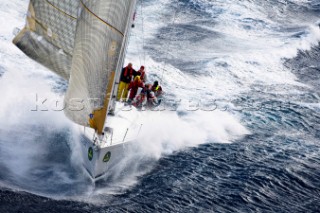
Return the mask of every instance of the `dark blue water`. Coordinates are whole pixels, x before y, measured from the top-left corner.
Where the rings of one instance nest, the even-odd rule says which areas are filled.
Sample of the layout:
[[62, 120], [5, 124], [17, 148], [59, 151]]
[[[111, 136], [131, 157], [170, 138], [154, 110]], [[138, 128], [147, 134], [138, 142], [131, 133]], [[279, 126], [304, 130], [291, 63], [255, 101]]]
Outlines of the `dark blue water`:
[[[132, 172], [128, 161], [128, 167], [121, 172], [120, 178], [113, 179], [112, 176], [94, 186], [89, 180], [83, 177], [80, 167], [72, 156], [74, 135], [69, 127], [53, 130], [57, 125], [44, 121], [36, 125], [26, 116], [22, 116], [23, 121], [16, 130], [0, 128], [0, 212], [149, 212], [320, 212], [320, 43], [314, 38], [319, 31], [315, 33], [309, 27], [317, 28], [317, 23], [320, 19], [320, 5], [318, 0], [308, 1], [287, 0], [249, 1], [174, 0], [169, 2], [148, 0], [143, 2], [143, 7], [151, 8], [163, 3], [167, 11], [160, 11], [159, 22], [163, 23], [152, 36], [147, 38], [144, 52], [156, 62], [163, 62], [169, 65], [194, 79], [209, 79], [227, 75], [223, 89], [218, 86], [213, 90], [203, 92], [201, 88], [190, 93], [187, 88], [176, 88], [181, 92], [202, 95], [228, 103], [227, 112], [240, 118], [241, 123], [251, 133], [225, 144], [215, 140], [203, 141], [202, 145], [177, 150], [169, 154], [162, 155], [160, 159], [132, 157], [132, 165], [139, 164]], [[296, 85], [277, 79], [281, 72], [273, 71], [278, 69], [285, 69], [296, 78]], [[316, 41], [307, 48], [298, 45], [295, 41], [304, 41], [312, 39]], [[126, 186], [126, 176], [134, 176], [135, 182]], [[170, 97], [179, 97], [178, 93], [165, 87]], [[291, 46], [296, 45], [296, 54], [284, 47], [287, 43]], [[243, 63], [249, 72], [243, 77], [240, 72]], [[53, 91], [66, 83], [59, 81], [53, 84]], [[0, 65], [0, 75], [6, 75], [6, 69]], [[267, 70], [270, 74], [263, 79], [259, 75]], [[230, 92], [225, 92], [230, 84], [234, 84]], [[11, 166], [16, 167], [18, 171], [12, 172]], [[266, 80], [272, 74], [275, 80]], [[202, 81], [205, 89], [208, 82]], [[271, 39], [262, 42], [258, 39]], [[17, 153], [15, 147], [20, 147]], [[185, 112], [180, 115], [193, 113]]]

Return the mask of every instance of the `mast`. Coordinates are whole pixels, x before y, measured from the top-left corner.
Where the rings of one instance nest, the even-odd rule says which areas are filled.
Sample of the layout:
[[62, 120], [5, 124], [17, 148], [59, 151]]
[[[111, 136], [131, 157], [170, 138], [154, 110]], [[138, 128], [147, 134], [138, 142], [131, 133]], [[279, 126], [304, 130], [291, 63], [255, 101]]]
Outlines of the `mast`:
[[129, 41], [132, 24], [134, 21], [135, 17], [135, 7], [137, 0], [132, 0], [133, 4], [133, 5], [129, 14], [130, 14], [128, 17], [126, 29], [127, 29], [124, 40], [123, 45], [121, 49], [120, 56], [118, 61], [117, 70], [115, 74], [115, 78], [113, 84], [112, 94], [112, 98], [108, 107], [109, 111], [111, 111], [115, 110], [117, 93], [121, 74], [126, 54]]

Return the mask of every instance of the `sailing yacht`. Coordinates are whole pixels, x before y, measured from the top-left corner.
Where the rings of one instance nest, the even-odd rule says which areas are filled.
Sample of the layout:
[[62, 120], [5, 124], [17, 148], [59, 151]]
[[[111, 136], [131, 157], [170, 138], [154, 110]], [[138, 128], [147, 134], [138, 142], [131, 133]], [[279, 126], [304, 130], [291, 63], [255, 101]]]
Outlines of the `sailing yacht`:
[[133, 22], [136, 0], [30, 0], [25, 26], [14, 39], [13, 43], [28, 56], [57, 74], [69, 82], [64, 101], [66, 107], [64, 111], [66, 116], [80, 127], [82, 134], [81, 145], [84, 168], [94, 181], [104, 176], [110, 167], [114, 166], [122, 156], [127, 143], [135, 139], [141, 129], [141, 124], [133, 114], [122, 114], [124, 105], [116, 103], [116, 93], [128, 43], [131, 26]]

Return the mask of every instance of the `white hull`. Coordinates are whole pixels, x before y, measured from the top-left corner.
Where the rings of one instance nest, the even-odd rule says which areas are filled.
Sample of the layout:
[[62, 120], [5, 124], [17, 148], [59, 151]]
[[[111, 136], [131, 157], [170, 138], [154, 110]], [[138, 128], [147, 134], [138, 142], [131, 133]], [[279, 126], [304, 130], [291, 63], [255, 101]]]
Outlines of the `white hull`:
[[143, 121], [141, 113], [132, 108], [132, 110], [128, 110], [123, 104], [118, 104], [115, 116], [108, 116], [105, 125], [106, 128], [103, 136], [98, 136], [93, 129], [87, 128], [79, 127], [82, 133], [81, 140], [81, 149], [83, 161], [83, 165], [86, 171], [94, 181], [104, 176], [107, 172], [124, 158], [126, 152], [125, 152], [129, 145], [136, 140], [141, 130]]
[[124, 157], [126, 148], [129, 142], [117, 144], [112, 146], [105, 147], [103, 148], [96, 145], [88, 138], [84, 134], [81, 139], [81, 149], [83, 161], [83, 166], [85, 170], [94, 181], [95, 181], [103, 177], [107, 174], [108, 170], [115, 166]]

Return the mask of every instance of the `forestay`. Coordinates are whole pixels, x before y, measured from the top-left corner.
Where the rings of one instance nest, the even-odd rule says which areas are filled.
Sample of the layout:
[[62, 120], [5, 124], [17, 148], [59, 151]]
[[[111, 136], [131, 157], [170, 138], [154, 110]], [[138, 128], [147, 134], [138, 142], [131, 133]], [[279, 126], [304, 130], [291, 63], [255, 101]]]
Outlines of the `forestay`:
[[126, 37], [133, 15], [136, 0], [31, 0], [29, 6], [27, 17], [27, 23], [24, 29], [14, 38], [14, 43], [27, 55], [69, 81], [69, 85], [65, 98], [65, 102], [66, 106], [65, 113], [72, 121], [84, 126], [90, 126], [95, 129], [100, 133], [102, 133], [111, 94], [114, 87], [116, 72], [120, 72], [124, 56], [125, 47], [127, 39]]

